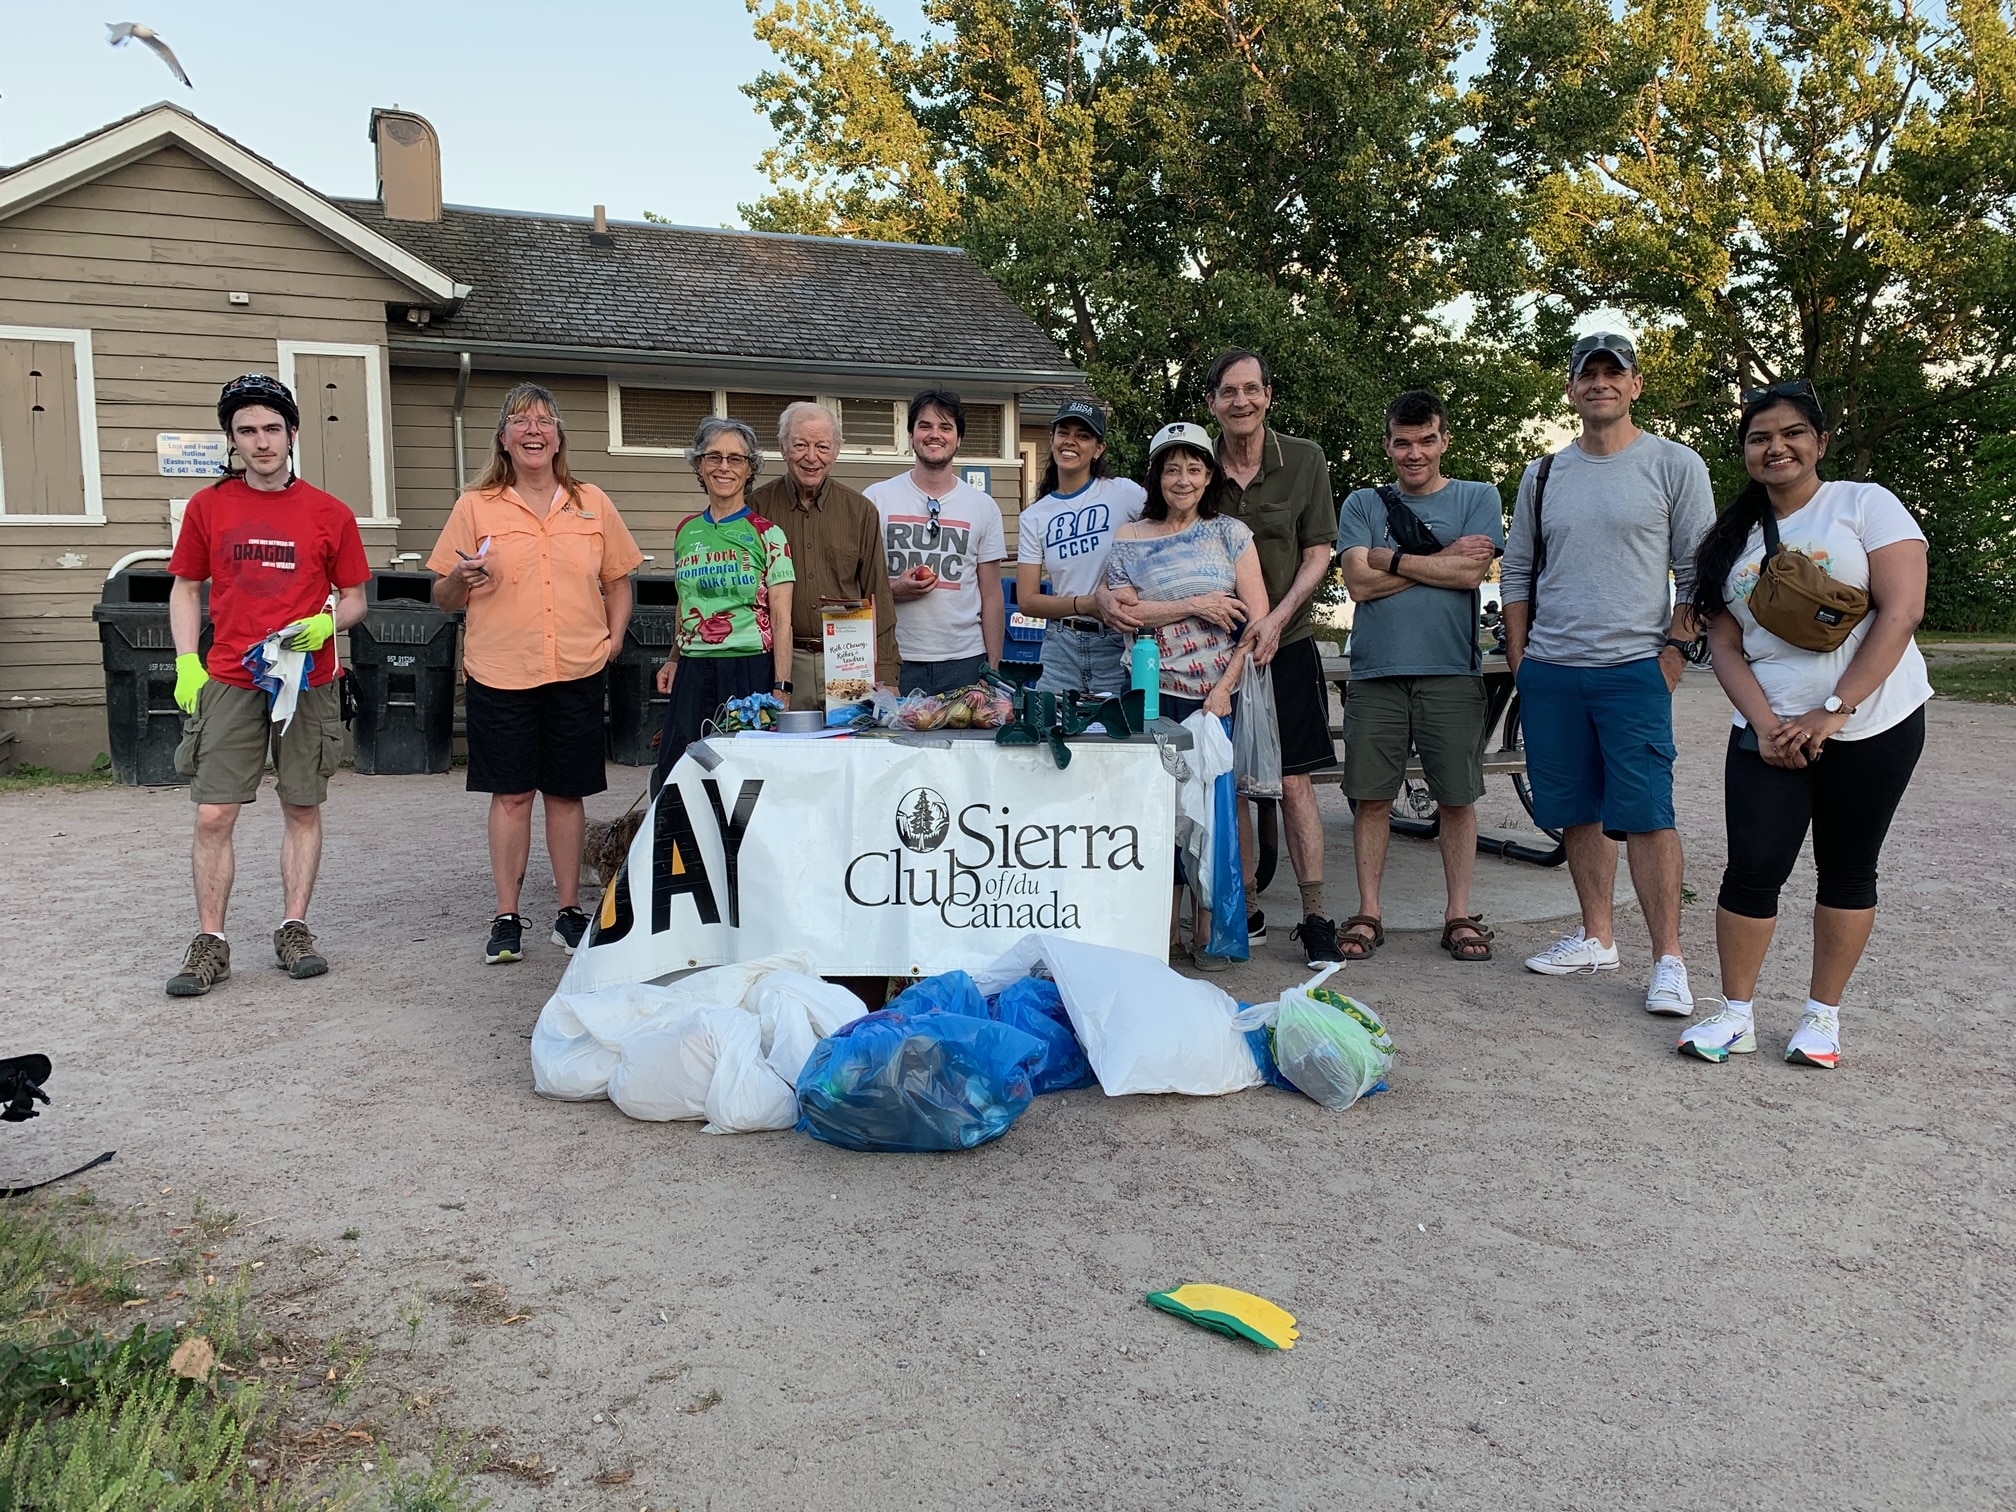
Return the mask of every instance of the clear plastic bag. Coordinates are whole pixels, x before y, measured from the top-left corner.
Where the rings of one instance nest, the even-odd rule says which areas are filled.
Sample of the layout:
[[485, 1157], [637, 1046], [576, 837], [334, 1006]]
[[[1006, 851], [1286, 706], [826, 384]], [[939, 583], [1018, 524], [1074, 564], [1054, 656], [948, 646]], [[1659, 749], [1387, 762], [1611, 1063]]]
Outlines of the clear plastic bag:
[[1240, 796], [1279, 799], [1282, 795], [1282, 761], [1271, 668], [1260, 666], [1249, 656], [1240, 682], [1238, 707], [1233, 734], [1234, 766]]
[[1305, 1095], [1327, 1108], [1342, 1110], [1383, 1087], [1394, 1060], [1395, 1046], [1379, 1014], [1364, 1004], [1322, 986], [1283, 994], [1273, 1023], [1273, 1046], [1280, 1073]]

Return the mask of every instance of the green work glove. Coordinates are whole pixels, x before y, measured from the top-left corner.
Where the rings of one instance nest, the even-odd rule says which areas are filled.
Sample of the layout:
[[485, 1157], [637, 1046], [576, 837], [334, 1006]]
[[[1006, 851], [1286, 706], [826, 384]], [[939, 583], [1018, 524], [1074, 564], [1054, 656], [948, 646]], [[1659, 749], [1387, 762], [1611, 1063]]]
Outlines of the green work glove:
[[179, 654], [176, 659], [177, 678], [174, 695], [176, 704], [185, 714], [193, 717], [197, 712], [201, 691], [210, 680], [201, 656], [195, 653]]
[[335, 627], [333, 617], [328, 611], [297, 622], [293, 628], [295, 633], [284, 642], [286, 649], [314, 653], [323, 648], [334, 635]]

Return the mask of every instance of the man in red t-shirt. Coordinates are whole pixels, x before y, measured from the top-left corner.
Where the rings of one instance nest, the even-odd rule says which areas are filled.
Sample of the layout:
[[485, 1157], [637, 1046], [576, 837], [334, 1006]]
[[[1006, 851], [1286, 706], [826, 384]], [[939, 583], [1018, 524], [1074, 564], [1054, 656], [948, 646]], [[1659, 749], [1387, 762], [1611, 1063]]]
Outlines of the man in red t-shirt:
[[[166, 991], [173, 996], [199, 996], [231, 975], [225, 920], [235, 872], [234, 830], [241, 805], [255, 801], [270, 753], [284, 822], [281, 862], [286, 916], [273, 938], [278, 963], [296, 979], [320, 975], [328, 969], [305, 922], [323, 846], [321, 808], [341, 754], [343, 734], [333, 636], [364, 618], [369, 569], [355, 515], [343, 502], [295, 477], [291, 459], [300, 416], [287, 387], [262, 374], [247, 374], [224, 386], [218, 406], [219, 422], [243, 467], [190, 500], [171, 562], [170, 618], [177, 654], [176, 701], [187, 717], [176, 759], [198, 807], [192, 867], [201, 928]], [[290, 721], [274, 720], [274, 698], [258, 686], [246, 655], [277, 634], [282, 650], [308, 653]], [[202, 583], [211, 582], [209, 610], [215, 638], [206, 663], [197, 652], [203, 621]]]

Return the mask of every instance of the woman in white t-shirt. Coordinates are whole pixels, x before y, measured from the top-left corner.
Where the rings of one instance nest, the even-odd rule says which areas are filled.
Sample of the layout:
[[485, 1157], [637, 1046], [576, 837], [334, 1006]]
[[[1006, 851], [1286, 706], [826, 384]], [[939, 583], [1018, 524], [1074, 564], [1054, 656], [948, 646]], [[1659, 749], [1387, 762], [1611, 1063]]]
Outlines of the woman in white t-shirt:
[[1047, 620], [1038, 688], [1049, 692], [1125, 692], [1130, 682], [1129, 639], [1100, 620], [1096, 596], [1116, 531], [1142, 516], [1147, 491], [1130, 480], [1105, 476], [1107, 417], [1097, 404], [1073, 399], [1060, 407], [1050, 431], [1050, 455], [1037, 502], [1022, 513], [1018, 523], [1017, 612]]
[[[1715, 672], [1737, 713], [1725, 760], [1725, 812], [1729, 857], [1717, 901], [1717, 940], [1725, 1005], [1682, 1033], [1680, 1052], [1715, 1062], [1756, 1049], [1751, 1002], [1775, 929], [1779, 893], [1811, 828], [1818, 877], [1809, 997], [1784, 1057], [1792, 1063], [1832, 1069], [1840, 1064], [1840, 1003], [1875, 922], [1877, 865], [1887, 830], [1922, 752], [1930, 679], [1912, 635], [1923, 614], [1927, 581], [1927, 539], [1898, 498], [1877, 483], [1820, 480], [1818, 469], [1831, 437], [1811, 383], [1798, 382], [1746, 394], [1739, 430], [1750, 481], [1707, 533], [1697, 556], [1695, 611], [1707, 622]], [[1764, 510], [1774, 514], [1782, 549], [1806, 554], [1838, 584], [1868, 590], [1871, 609], [1837, 650], [1818, 653], [1793, 646], [1759, 625], [1749, 608], [1765, 553]]]

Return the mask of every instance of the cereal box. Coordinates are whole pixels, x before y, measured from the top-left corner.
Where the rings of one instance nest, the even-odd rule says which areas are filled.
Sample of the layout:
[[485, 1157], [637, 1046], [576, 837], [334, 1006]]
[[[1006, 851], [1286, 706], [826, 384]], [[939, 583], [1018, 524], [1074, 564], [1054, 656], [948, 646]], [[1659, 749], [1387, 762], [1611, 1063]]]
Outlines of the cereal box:
[[873, 601], [821, 599], [825, 706], [828, 712], [867, 700], [874, 687], [876, 635]]

